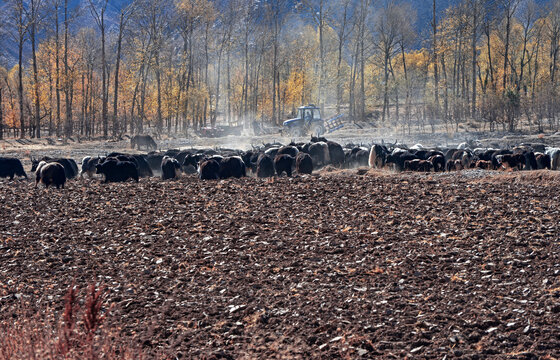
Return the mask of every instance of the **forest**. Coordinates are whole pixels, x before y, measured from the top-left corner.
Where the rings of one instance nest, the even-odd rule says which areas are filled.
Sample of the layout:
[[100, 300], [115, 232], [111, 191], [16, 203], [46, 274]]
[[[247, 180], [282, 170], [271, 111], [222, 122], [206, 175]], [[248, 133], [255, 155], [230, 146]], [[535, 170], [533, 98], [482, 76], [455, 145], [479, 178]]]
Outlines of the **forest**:
[[[230, 0], [131, 0], [117, 6], [117, 2], [105, 0], [5, 0], [0, 8], [0, 137], [40, 137], [119, 138], [125, 134], [148, 133], [188, 136], [202, 127], [224, 124], [237, 125], [258, 122], [267, 126], [278, 126], [301, 105], [313, 103], [321, 107], [324, 114], [344, 114], [347, 121], [368, 123], [402, 132], [515, 131], [556, 131], [560, 128], [558, 93], [558, 61], [560, 46], [560, 0], [458, 0], [443, 10], [436, 10], [436, 0], [429, 0], [432, 15], [427, 24], [418, 24], [414, 3], [397, 0]], [[7, 48], [15, 48], [15, 55], [10, 57]]]

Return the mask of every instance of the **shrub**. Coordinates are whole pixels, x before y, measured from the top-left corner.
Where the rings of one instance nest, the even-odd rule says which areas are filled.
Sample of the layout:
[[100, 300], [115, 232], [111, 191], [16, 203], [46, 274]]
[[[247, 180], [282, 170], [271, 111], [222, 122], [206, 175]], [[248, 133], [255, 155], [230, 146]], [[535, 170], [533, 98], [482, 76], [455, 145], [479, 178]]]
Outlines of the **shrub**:
[[104, 308], [105, 291], [90, 284], [86, 292], [82, 307], [79, 303], [79, 290], [74, 286], [70, 287], [64, 298], [64, 310], [59, 319], [46, 310], [46, 317], [41, 317], [23, 306], [10, 320], [6, 319], [0, 320], [0, 360], [41, 359], [142, 359], [142, 353], [120, 338], [118, 331], [105, 327], [104, 323], [109, 311]]

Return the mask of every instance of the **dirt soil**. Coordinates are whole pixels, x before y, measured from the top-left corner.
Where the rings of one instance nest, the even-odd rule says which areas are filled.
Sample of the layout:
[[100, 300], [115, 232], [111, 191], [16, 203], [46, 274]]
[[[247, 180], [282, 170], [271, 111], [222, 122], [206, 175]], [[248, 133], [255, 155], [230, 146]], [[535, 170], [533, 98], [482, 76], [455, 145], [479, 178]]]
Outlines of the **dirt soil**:
[[251, 178], [203, 182], [191, 177], [165, 183], [156, 178], [141, 179], [140, 183], [100, 184], [98, 180], [70, 180], [65, 190], [34, 188], [32, 182], [0, 180], [0, 317], [9, 318], [22, 300], [33, 308], [61, 310], [64, 294], [74, 280], [81, 289], [93, 281], [105, 286], [108, 292], [107, 308], [114, 305], [107, 322], [144, 349], [149, 357], [190, 358], [450, 358], [560, 358], [560, 199], [558, 193], [560, 176], [549, 172], [509, 174], [475, 171], [435, 176], [371, 172], [358, 176], [355, 170], [326, 173], [311, 176], [265, 180]]

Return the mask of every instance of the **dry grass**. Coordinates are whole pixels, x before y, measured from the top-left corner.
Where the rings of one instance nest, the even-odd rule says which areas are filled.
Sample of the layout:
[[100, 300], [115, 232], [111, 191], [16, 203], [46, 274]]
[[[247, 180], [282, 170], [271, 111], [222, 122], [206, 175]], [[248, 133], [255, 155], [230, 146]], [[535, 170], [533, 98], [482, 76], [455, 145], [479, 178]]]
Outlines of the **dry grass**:
[[494, 176], [490, 176], [476, 180], [480, 182], [497, 183], [529, 184], [536, 185], [546, 185], [548, 186], [560, 184], [560, 172], [551, 171], [549, 170], [538, 170], [534, 171], [523, 171], [503, 172], [495, 173]]
[[64, 310], [58, 321], [51, 313], [48, 308], [43, 318], [38, 313], [32, 314], [28, 308], [22, 305], [19, 312], [13, 315], [13, 321], [6, 320], [0, 321], [0, 360], [47, 359], [139, 359], [143, 358], [142, 353], [120, 338], [116, 330], [103, 327], [104, 321], [109, 311], [104, 306], [104, 291], [91, 285], [87, 290], [81, 306], [79, 292], [73, 285], [68, 291], [64, 299]]

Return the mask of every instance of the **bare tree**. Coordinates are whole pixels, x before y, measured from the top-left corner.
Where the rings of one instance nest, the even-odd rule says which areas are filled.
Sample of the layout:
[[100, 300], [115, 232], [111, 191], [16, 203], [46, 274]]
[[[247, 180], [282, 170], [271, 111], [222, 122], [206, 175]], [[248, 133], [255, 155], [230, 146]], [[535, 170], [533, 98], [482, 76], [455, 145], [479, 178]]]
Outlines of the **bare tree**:
[[69, 37], [69, 21], [70, 23], [68, 8], [68, 0], [64, 0], [64, 55], [63, 59], [64, 67], [64, 87], [66, 108], [65, 115], [65, 138], [70, 137], [73, 133], [73, 116], [72, 112], [73, 92], [73, 81], [70, 77], [70, 64], [68, 59], [69, 45], [68, 39]]
[[221, 39], [217, 46], [218, 57], [217, 72], [214, 112], [211, 121], [214, 128], [218, 115], [220, 98], [220, 88], [222, 60], [224, 49], [229, 48], [231, 40], [234, 23], [236, 16], [236, 9], [232, 6], [233, 2], [230, 3], [226, 10], [222, 12], [219, 22], [221, 23]]
[[23, 51], [29, 24], [24, 16], [24, 0], [13, 0], [12, 5], [12, 20], [15, 25], [16, 30], [13, 36], [18, 45], [18, 91], [19, 109], [20, 131], [20, 137], [25, 138], [24, 102], [23, 73]]
[[377, 14], [374, 23], [375, 39], [374, 43], [381, 55], [383, 67], [383, 101], [382, 120], [384, 123], [388, 115], [389, 107], [389, 76], [391, 65], [391, 61], [399, 50], [397, 46], [400, 41], [404, 41], [403, 36], [403, 27], [405, 26], [410, 15], [410, 8], [403, 5], [398, 5], [395, 1], [389, 0], [385, 5]]
[[409, 21], [404, 21], [400, 24], [397, 37], [397, 42], [400, 52], [403, 69], [404, 83], [406, 95], [405, 96], [405, 121], [409, 128], [410, 133], [410, 115], [411, 101], [410, 97], [411, 86], [408, 73], [408, 70], [405, 53], [412, 46], [417, 35], [413, 26], [416, 15], [413, 9], [408, 5], [400, 5], [404, 7], [404, 13], [407, 17]]
[[243, 117], [247, 117], [249, 110], [249, 84], [250, 64], [249, 41], [251, 34], [255, 27], [254, 21], [255, 7], [254, 0], [242, 2], [242, 20], [243, 42], [244, 72], [242, 91], [241, 105], [242, 110], [241, 113]]
[[499, 0], [503, 18], [505, 28], [504, 51], [503, 78], [502, 84], [504, 91], [506, 90], [508, 74], [509, 57], [510, 37], [511, 33], [512, 21], [514, 17], [521, 0]]
[[[371, 3], [371, 0], [360, 0], [359, 5], [354, 16], [354, 34], [352, 48], [352, 67], [350, 79], [349, 104], [350, 108], [350, 116], [355, 120], [365, 120], [365, 67], [366, 53], [365, 49], [366, 45], [366, 21]], [[359, 80], [359, 91], [357, 94], [356, 84]]]
[[106, 30], [105, 21], [105, 13], [108, 1], [109, 0], [101, 0], [100, 5], [94, 4], [93, 0], [89, 0], [91, 14], [100, 30], [101, 34], [101, 41], [102, 45], [101, 52], [102, 86], [102, 112], [103, 134], [104, 138], [108, 136], [108, 95], [107, 91], [108, 85], [106, 69], [107, 64], [106, 63], [105, 40], [106, 40], [105, 35]]
[[556, 81], [557, 63], [560, 47], [560, 0], [553, 0], [551, 4], [548, 26], [548, 34], [550, 46], [549, 56], [550, 58], [550, 63], [549, 67], [550, 75], [550, 83], [556, 88]]
[[3, 130], [4, 125], [3, 118], [3, 102], [2, 93], [3, 87], [0, 86], [0, 140], [3, 140]]
[[51, 0], [49, 4], [50, 7], [53, 11], [54, 15], [55, 41], [55, 83], [56, 105], [55, 119], [56, 121], [56, 135], [59, 136], [61, 135], [61, 103], [60, 64], [60, 50], [59, 27], [59, 16], [60, 0]]
[[435, 115], [439, 117], [439, 82], [438, 65], [437, 42], [437, 28], [436, 5], [436, 0], [433, 0], [432, 9], [432, 33], [433, 37], [432, 42], [432, 54], [433, 60], [432, 60], [434, 71], [434, 91], [435, 111]]
[[528, 53], [528, 43], [533, 34], [535, 26], [536, 21], [539, 16], [538, 12], [538, 8], [534, 0], [528, 0], [523, 6], [521, 13], [521, 23], [523, 27], [523, 33], [522, 37], [523, 47], [520, 62], [520, 71], [518, 79], [516, 81], [516, 89], [519, 93], [523, 85], [525, 68], [528, 64], [530, 60], [530, 56]]
[[487, 73], [490, 78], [490, 86], [494, 91], [496, 88], [496, 81], [494, 75], [494, 67], [492, 58], [491, 34], [495, 24], [494, 13], [492, 10], [487, 7], [485, 10], [483, 17], [483, 30], [486, 40], [486, 47], [488, 67]]
[[[302, 4], [304, 5], [311, 16], [319, 32], [319, 81], [318, 90], [319, 104], [322, 112], [324, 112], [324, 106], [325, 98], [324, 94], [326, 69], [326, 53], [324, 37], [325, 28], [327, 23], [327, 20], [330, 16], [329, 12], [332, 8], [326, 6], [326, 0], [304, 0]], [[344, 1], [342, 7], [346, 13], [348, 6], [348, 1]], [[346, 15], [342, 16], [346, 18]], [[346, 22], [346, 19], [342, 21]]]
[[271, 30], [272, 38], [273, 55], [272, 64], [272, 80], [273, 84], [272, 91], [272, 123], [278, 125], [281, 119], [280, 119], [278, 102], [277, 90], [279, 85], [278, 82], [278, 55], [280, 38], [280, 33], [284, 23], [285, 17], [283, 13], [283, 8], [285, 4], [285, 0], [272, 0], [268, 5], [268, 10], [267, 15], [272, 28]]
[[41, 118], [40, 113], [40, 108], [39, 87], [38, 74], [36, 50], [36, 34], [39, 21], [39, 11], [42, 4], [42, 0], [30, 0], [29, 10], [27, 10], [28, 22], [30, 25], [30, 36], [32, 48], [33, 79], [34, 104], [35, 108], [34, 113], [34, 120], [32, 128], [34, 127], [35, 129], [33, 136], [40, 138], [41, 136], [40, 128], [41, 126], [40, 122]]
[[[354, 11], [355, 7], [352, 6], [352, 0], [343, 0], [341, 5], [337, 0], [330, 4], [329, 15], [329, 23], [335, 30], [338, 38], [337, 55], [336, 80], [336, 110], [337, 114], [340, 114], [343, 97], [343, 78], [342, 74], [343, 52], [344, 47], [350, 35], [350, 14]], [[336, 8], [339, 11], [335, 11]]]
[[485, 6], [485, 0], [469, 0], [468, 5], [470, 9], [471, 19], [471, 32], [472, 30], [471, 39], [471, 79], [472, 83], [471, 85], [472, 89], [471, 108], [471, 115], [473, 118], [476, 117], [477, 81], [477, 44], [479, 37], [479, 29], [481, 25], [481, 14]]
[[133, 3], [121, 10], [119, 25], [119, 29], [117, 41], [117, 50], [115, 70], [114, 90], [113, 107], [113, 137], [117, 137], [120, 132], [120, 128], [118, 125], [118, 104], [119, 82], [119, 73], [121, 57], [122, 43], [124, 29], [128, 21], [130, 14], [133, 10]]

